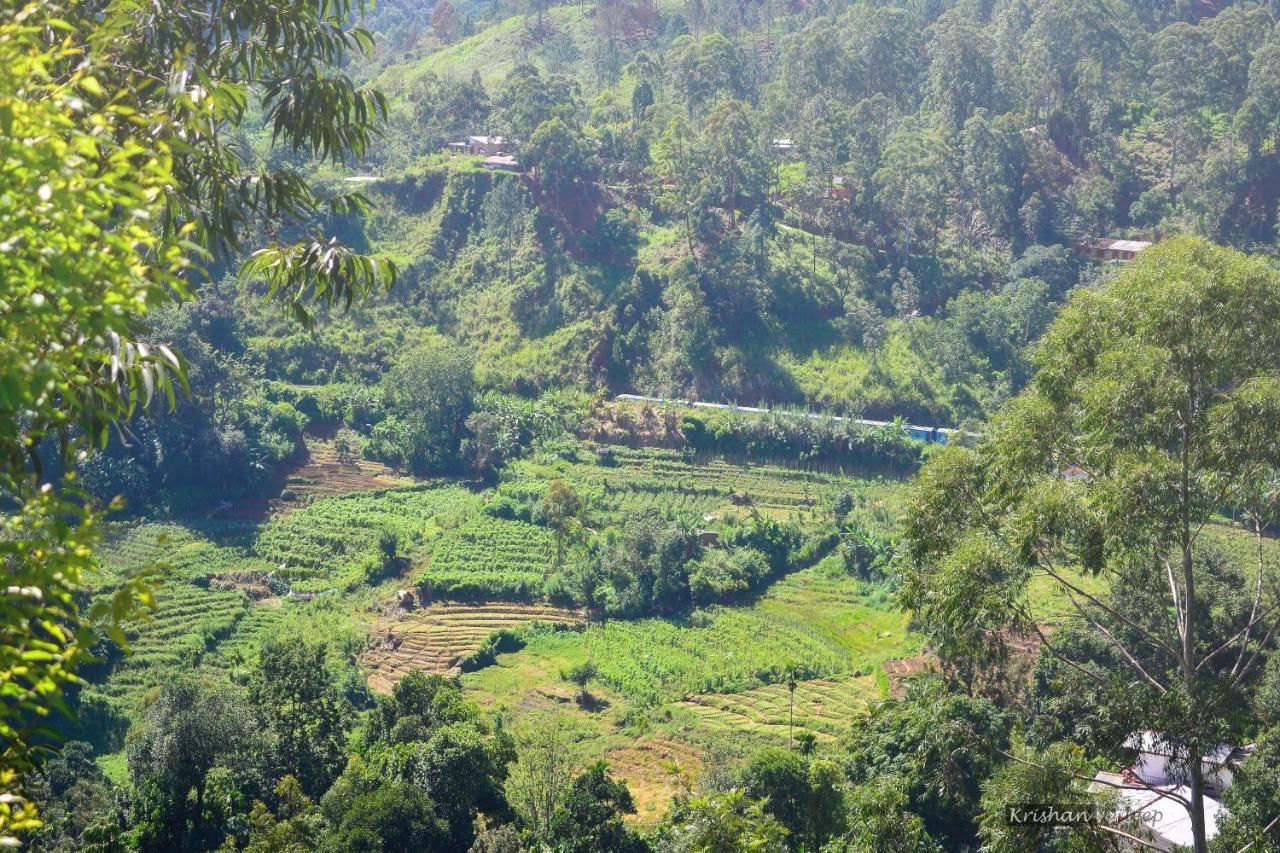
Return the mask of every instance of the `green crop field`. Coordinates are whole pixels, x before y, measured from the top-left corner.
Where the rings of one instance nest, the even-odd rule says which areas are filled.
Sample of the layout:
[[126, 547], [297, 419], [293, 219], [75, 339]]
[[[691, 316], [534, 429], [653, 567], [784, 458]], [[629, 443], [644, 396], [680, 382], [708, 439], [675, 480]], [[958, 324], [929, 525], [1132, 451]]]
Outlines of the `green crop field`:
[[[261, 523], [240, 519], [210, 519], [191, 524], [143, 523], [111, 529], [98, 560], [104, 569], [94, 577], [99, 591], [106, 592], [125, 574], [153, 566], [157, 570], [156, 613], [127, 625], [130, 650], [91, 691], [131, 703], [176, 669], [230, 670], [253, 658], [264, 637], [292, 614], [309, 610], [307, 602], [279, 601], [281, 592], [322, 592], [363, 583], [363, 565], [377, 553], [379, 538], [386, 531], [396, 535], [402, 554], [426, 552], [443, 529], [455, 526], [478, 508], [479, 499], [460, 486], [415, 486], [407, 488], [326, 498]], [[256, 601], [249, 595], [270, 597], [271, 601]]]
[[418, 574], [419, 584], [430, 584], [435, 594], [442, 596], [516, 598], [540, 596], [544, 577], [551, 567], [552, 544], [547, 530], [537, 525], [477, 514], [464, 524], [442, 535], [429, 561]]
[[[132, 654], [114, 669], [100, 690], [113, 697], [136, 696], [174, 667], [208, 666], [228, 670], [251, 658], [258, 642], [298, 602], [275, 601], [283, 591], [339, 594], [359, 588], [386, 532], [394, 535], [413, 582], [430, 598], [539, 599], [555, 551], [549, 531], [540, 524], [494, 517], [481, 511], [485, 497], [457, 485], [426, 485], [325, 497], [262, 522], [216, 518], [192, 524], [140, 524], [116, 528], [102, 549], [99, 583], [104, 591], [126, 573], [157, 564], [162, 567], [158, 614], [129, 626]], [[650, 705], [696, 694], [741, 692], [777, 682], [789, 665], [799, 667], [805, 677], [831, 677], [872, 670], [879, 661], [904, 653], [905, 619], [875, 594], [864, 594], [852, 580], [825, 567], [791, 575], [751, 607], [712, 607], [678, 620], [652, 619], [595, 623], [584, 634], [535, 634], [525, 655], [572, 662], [590, 655], [600, 660], [601, 681], [637, 703]], [[585, 499], [587, 523], [598, 527], [652, 509], [671, 517], [761, 512], [801, 522], [821, 514], [838, 492], [847, 491], [855, 497], [855, 514], [881, 529], [889, 529], [901, 495], [900, 482], [766, 465], [739, 465], [721, 459], [695, 460], [675, 451], [616, 447], [600, 460], [584, 449], [571, 459], [541, 457], [517, 463], [507, 472], [498, 494], [536, 500], [552, 478], [568, 480]], [[274, 604], [256, 602], [270, 582]]]
[[[577, 447], [536, 454], [506, 467], [495, 490], [484, 493], [464, 484], [430, 483], [345, 494], [313, 494], [263, 519], [215, 517], [194, 522], [128, 524], [113, 529], [102, 551], [99, 590], [106, 593], [125, 573], [160, 564], [159, 612], [128, 627], [132, 654], [114, 658], [90, 691], [132, 716], [149, 691], [180, 670], [243, 681], [265, 639], [303, 636], [326, 639], [343, 651], [342, 660], [360, 660], [378, 690], [416, 667], [440, 671], [483, 644], [494, 627], [517, 626], [527, 645], [462, 678], [470, 695], [499, 713], [532, 706], [567, 715], [583, 728], [588, 753], [613, 756], [653, 810], [671, 796], [671, 780], [648, 765], [647, 750], [683, 755], [692, 764], [705, 749], [778, 741], [792, 731], [788, 677], [797, 677], [795, 727], [829, 740], [889, 688], [882, 664], [919, 653], [919, 642], [883, 587], [861, 583], [846, 573], [838, 556], [784, 575], [755, 598], [734, 606], [711, 606], [679, 617], [597, 621], [570, 631], [531, 621], [554, 611], [552, 622], [575, 623], [578, 615], [542, 604], [556, 546], [535, 511], [551, 480], [568, 482], [582, 499], [580, 542], [647, 512], [697, 525], [761, 515], [812, 529], [829, 522], [831, 502], [843, 491], [853, 496], [852, 517], [869, 529], [892, 534], [904, 493], [902, 481], [778, 465], [744, 464], [661, 449]], [[475, 603], [421, 609], [387, 619], [377, 615], [397, 588], [415, 588], [424, 603], [454, 599]], [[599, 668], [590, 688], [600, 707], [579, 707], [561, 672], [589, 659]], [[484, 511], [497, 498], [522, 508], [515, 519]], [[398, 561], [388, 568], [383, 562], [386, 534], [393, 534]], [[388, 632], [402, 638], [397, 649], [386, 646]]]
[[251, 548], [255, 554], [277, 567], [281, 575], [293, 581], [296, 591], [315, 591], [360, 584], [364, 564], [377, 553], [380, 536], [390, 532], [397, 537], [401, 553], [412, 554], [436, 535], [441, 527], [450, 526], [474, 511], [477, 504], [475, 497], [460, 487], [416, 486], [376, 493], [347, 495], [319, 500], [297, 511], [274, 517], [258, 534]]
[[888, 529], [896, 516], [902, 490], [902, 481], [888, 478], [865, 479], [854, 476], [772, 465], [744, 465], [717, 458], [699, 460], [674, 450], [609, 447], [607, 462], [558, 460], [550, 465], [525, 461], [515, 465], [503, 490], [518, 493], [529, 485], [556, 477], [567, 479], [595, 500], [595, 507], [604, 514], [630, 514], [655, 508], [667, 515], [737, 513], [752, 509], [783, 519], [803, 520], [817, 508], [824, 510], [839, 493], [846, 490], [855, 497], [856, 514], [869, 526]]
[[757, 604], [747, 607], [711, 607], [683, 620], [650, 619], [593, 623], [581, 632], [540, 631], [531, 635], [525, 650], [501, 657], [495, 666], [465, 677], [469, 687], [495, 695], [516, 695], [535, 686], [543, 674], [590, 659], [598, 666], [600, 682], [632, 703], [650, 707], [703, 694], [743, 693], [785, 681], [792, 670], [803, 680], [871, 676], [884, 661], [918, 653], [918, 639], [907, 632], [907, 617], [874, 592], [863, 594], [856, 579], [835, 576], [831, 562], [795, 574], [776, 584]]
[[780, 740], [788, 738], [793, 731], [807, 731], [824, 740], [841, 736], [855, 717], [864, 714], [868, 703], [884, 698], [873, 675], [836, 679], [815, 679], [797, 682], [793, 703], [788, 687], [781, 683], [732, 694], [701, 694], [677, 704], [675, 713], [700, 730], [703, 735], [729, 738], [745, 734], [753, 737]]

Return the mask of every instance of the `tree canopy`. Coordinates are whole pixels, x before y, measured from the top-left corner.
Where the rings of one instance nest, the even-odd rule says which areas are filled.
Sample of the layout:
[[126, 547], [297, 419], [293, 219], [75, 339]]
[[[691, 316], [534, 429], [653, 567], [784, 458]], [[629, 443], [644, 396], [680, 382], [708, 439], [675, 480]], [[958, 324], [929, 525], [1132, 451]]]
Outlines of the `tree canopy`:
[[[1243, 579], [1215, 587], [1200, 566], [1208, 527], [1222, 507], [1232, 507], [1261, 523], [1271, 513], [1271, 483], [1280, 450], [1269, 427], [1280, 407], [1275, 366], [1280, 353], [1280, 277], [1272, 264], [1190, 238], [1167, 241], [1096, 289], [1079, 291], [1048, 331], [1036, 354], [1038, 370], [1030, 385], [992, 424], [990, 436], [975, 449], [949, 448], [924, 469], [906, 532], [912, 563], [902, 601], [917, 613], [944, 659], [965, 665], [998, 662], [1011, 637], [1038, 635], [1046, 650], [1100, 689], [1100, 705], [1131, 709], [1132, 714], [1109, 713], [1111, 744], [1122, 745], [1138, 726], [1161, 732], [1189, 779], [1197, 849], [1205, 850], [1201, 757], [1231, 736], [1240, 687], [1254, 677], [1275, 623], [1274, 597], [1261, 551]], [[1112, 668], [1102, 668], [1042, 633], [1026, 602], [1029, 584], [1038, 577], [1058, 587], [1078, 617], [1114, 655]], [[1109, 593], [1091, 592], [1090, 577], [1104, 578]], [[1249, 590], [1245, 596], [1225, 596], [1234, 587]]]

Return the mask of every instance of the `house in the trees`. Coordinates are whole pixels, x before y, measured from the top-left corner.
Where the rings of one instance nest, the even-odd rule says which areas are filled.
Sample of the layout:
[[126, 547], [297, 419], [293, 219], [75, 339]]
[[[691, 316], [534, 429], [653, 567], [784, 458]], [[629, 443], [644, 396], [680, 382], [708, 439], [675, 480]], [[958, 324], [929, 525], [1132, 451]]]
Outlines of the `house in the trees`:
[[1075, 250], [1077, 254], [1089, 260], [1097, 262], [1118, 261], [1124, 262], [1131, 261], [1140, 253], [1151, 246], [1152, 242], [1106, 238], [1086, 238], [1075, 245]]
[[502, 171], [514, 173], [521, 173], [524, 171], [522, 167], [514, 156], [506, 155], [494, 155], [486, 158], [481, 164], [483, 168], [493, 171]]
[[513, 148], [511, 141], [501, 136], [468, 136], [465, 142], [465, 149], [468, 154], [480, 156], [491, 156], [508, 154]]
[[[1170, 746], [1155, 732], [1141, 731], [1131, 736], [1125, 745], [1137, 755], [1134, 764], [1118, 773], [1099, 772], [1090, 786], [1092, 791], [1110, 793], [1116, 797], [1119, 812], [1113, 821], [1143, 840], [1145, 846], [1163, 850], [1173, 850], [1193, 846], [1191, 816], [1184, 802], [1190, 800], [1190, 790], [1184, 763], [1176, 759]], [[1205, 792], [1204, 802], [1206, 833], [1209, 840], [1216, 836], [1218, 824], [1228, 813], [1221, 800], [1222, 794], [1232, 783], [1235, 771], [1253, 751], [1254, 745], [1236, 746], [1222, 744], [1201, 758], [1201, 771]]]
[[[1138, 757], [1131, 770], [1141, 780], [1153, 785], [1185, 782], [1184, 772], [1179, 769], [1171, 750], [1155, 732], [1141, 731], [1131, 736], [1126, 743], [1126, 747], [1136, 752]], [[1232, 784], [1235, 769], [1254, 751], [1254, 745], [1236, 746], [1221, 744], [1201, 758], [1201, 774], [1208, 792], [1219, 795]]]
[[845, 199], [849, 199], [853, 197], [853, 192], [852, 187], [847, 184], [845, 176], [839, 175], [834, 175], [830, 185], [825, 189], [825, 194], [828, 198]]

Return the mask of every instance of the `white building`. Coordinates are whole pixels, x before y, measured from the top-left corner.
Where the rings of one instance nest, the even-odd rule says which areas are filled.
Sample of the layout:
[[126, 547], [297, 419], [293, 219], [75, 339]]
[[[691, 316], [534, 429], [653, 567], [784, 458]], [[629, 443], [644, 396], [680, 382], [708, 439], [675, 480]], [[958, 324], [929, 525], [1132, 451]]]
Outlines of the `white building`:
[[490, 156], [508, 153], [512, 147], [510, 141], [500, 136], [468, 136], [465, 142], [465, 148], [469, 154]]
[[1143, 241], [1107, 238], [1094, 238], [1083, 240], [1075, 245], [1076, 253], [1089, 260], [1100, 262], [1111, 261], [1132, 261], [1142, 252], [1151, 247], [1152, 243], [1148, 241]]
[[[1151, 785], [1179, 785], [1187, 782], [1185, 769], [1179, 768], [1170, 748], [1157, 733], [1150, 731], [1140, 731], [1130, 736], [1125, 745], [1138, 753], [1138, 759], [1130, 770], [1141, 780]], [[1237, 747], [1221, 743], [1201, 758], [1201, 774], [1208, 792], [1219, 795], [1232, 784], [1235, 769], [1251, 754], [1254, 748], [1253, 744]]]
[[[1190, 801], [1191, 795], [1186, 772], [1167, 743], [1154, 731], [1139, 731], [1130, 736], [1125, 746], [1138, 754], [1134, 764], [1121, 773], [1098, 772], [1090, 789], [1097, 792], [1110, 792], [1118, 797], [1119, 813], [1117, 823], [1163, 851], [1193, 846], [1190, 811], [1181, 800]], [[1220, 799], [1223, 792], [1231, 785], [1235, 769], [1253, 752], [1253, 745], [1238, 747], [1221, 744], [1201, 758], [1201, 770], [1205, 785], [1204, 807], [1207, 839], [1215, 838], [1219, 823], [1228, 813]]]
[[494, 171], [503, 171], [517, 173], [523, 172], [523, 169], [515, 157], [507, 155], [495, 155], [486, 158], [481, 164], [483, 168]]

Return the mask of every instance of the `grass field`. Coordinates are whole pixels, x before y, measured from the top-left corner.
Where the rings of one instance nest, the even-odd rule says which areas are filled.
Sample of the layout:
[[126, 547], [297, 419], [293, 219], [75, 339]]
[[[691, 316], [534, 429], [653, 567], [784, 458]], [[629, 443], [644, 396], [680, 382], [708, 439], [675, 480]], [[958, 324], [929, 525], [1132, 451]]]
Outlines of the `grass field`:
[[[540, 36], [534, 32], [535, 19], [517, 15], [487, 27], [475, 34], [408, 63], [391, 66], [377, 79], [376, 84], [389, 93], [399, 96], [407, 95], [427, 75], [432, 74], [447, 79], [466, 80], [476, 71], [487, 86], [494, 87], [521, 61], [539, 60], [538, 65], [547, 66], [543, 41], [550, 42], [552, 32], [558, 41], [567, 42], [574, 53], [588, 51], [591, 22], [580, 8], [563, 7], [549, 9], [545, 14], [546, 34]], [[580, 64], [575, 63], [572, 69], [556, 67], [557, 71], [581, 69]]]

